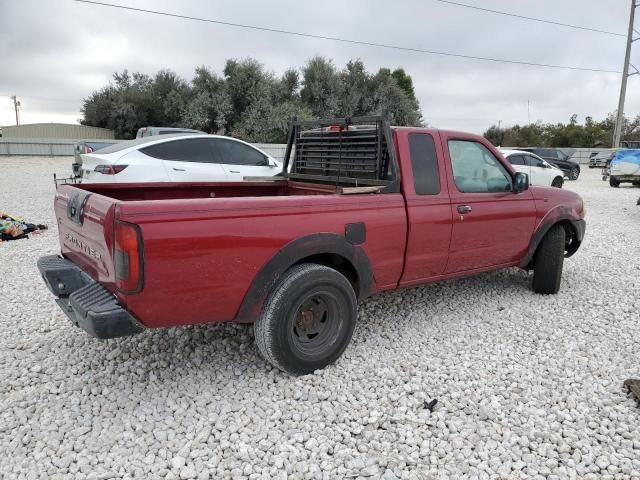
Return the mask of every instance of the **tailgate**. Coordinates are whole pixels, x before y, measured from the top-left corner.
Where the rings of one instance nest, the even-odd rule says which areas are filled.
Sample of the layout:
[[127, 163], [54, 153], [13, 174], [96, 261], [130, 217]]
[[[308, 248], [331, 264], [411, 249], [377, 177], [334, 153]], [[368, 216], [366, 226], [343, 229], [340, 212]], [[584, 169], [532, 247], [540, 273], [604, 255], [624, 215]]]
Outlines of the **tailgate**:
[[113, 229], [117, 200], [97, 194], [69, 185], [64, 185], [57, 189], [54, 205], [58, 226], [62, 255], [74, 263], [96, 280], [113, 290], [115, 281], [114, 264], [112, 256], [113, 236]]

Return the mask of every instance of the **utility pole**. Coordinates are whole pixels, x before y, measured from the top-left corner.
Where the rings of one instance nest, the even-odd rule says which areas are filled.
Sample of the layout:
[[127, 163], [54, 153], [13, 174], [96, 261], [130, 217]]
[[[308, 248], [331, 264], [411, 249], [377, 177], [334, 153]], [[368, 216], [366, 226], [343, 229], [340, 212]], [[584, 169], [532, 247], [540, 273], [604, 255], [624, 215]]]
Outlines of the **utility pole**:
[[530, 101], [528, 98], [527, 103], [527, 108], [528, 118], [528, 122], [529, 126], [531, 124], [530, 119]]
[[629, 74], [630, 56], [632, 43], [639, 38], [633, 38], [634, 31], [634, 17], [636, 5], [636, 0], [631, 0], [630, 16], [629, 23], [625, 56], [618, 106], [612, 148], [619, 148], [621, 141], [624, 116], [624, 107], [627, 83], [627, 80], [629, 76], [639, 73], [635, 66], [631, 65], [636, 72]]
[[13, 102], [14, 106], [16, 121], [16, 126], [20, 125], [19, 124], [19, 117], [18, 110], [21, 105], [20, 101], [18, 101], [16, 96], [14, 94], [11, 98]]

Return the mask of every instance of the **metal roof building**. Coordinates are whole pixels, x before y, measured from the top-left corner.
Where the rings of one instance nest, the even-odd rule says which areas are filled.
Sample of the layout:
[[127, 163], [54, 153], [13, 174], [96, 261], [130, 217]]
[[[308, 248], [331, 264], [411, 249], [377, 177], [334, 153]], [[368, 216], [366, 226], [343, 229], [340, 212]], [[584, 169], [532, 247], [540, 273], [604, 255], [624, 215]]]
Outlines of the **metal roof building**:
[[30, 138], [67, 139], [82, 140], [89, 139], [95, 140], [100, 139], [114, 139], [114, 134], [113, 130], [76, 124], [50, 123], [36, 123], [32, 124], [25, 124], [17, 126], [2, 126], [2, 138]]

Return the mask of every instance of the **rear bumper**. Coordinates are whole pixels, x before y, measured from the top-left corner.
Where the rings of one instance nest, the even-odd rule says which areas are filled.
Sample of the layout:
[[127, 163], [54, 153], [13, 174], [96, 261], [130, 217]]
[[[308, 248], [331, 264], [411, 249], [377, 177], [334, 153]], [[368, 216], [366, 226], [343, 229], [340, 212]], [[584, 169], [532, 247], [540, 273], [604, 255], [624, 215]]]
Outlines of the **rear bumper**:
[[636, 182], [640, 181], [640, 175], [622, 175], [616, 174], [612, 172], [610, 175], [613, 179], [618, 181], [622, 183], [627, 182]]
[[41, 257], [37, 262], [38, 268], [49, 290], [57, 297], [56, 302], [71, 321], [91, 335], [97, 338], [104, 339], [134, 335], [143, 331], [145, 327], [139, 322], [126, 310], [119, 305], [115, 297], [110, 292], [71, 262], [57, 255]]

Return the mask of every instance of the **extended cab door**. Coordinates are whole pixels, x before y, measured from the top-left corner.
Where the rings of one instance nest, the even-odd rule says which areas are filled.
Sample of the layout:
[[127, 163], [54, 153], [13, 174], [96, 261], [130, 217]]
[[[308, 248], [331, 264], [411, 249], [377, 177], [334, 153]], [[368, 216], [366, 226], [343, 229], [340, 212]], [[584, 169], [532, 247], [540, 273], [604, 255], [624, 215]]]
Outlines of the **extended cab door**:
[[408, 230], [404, 270], [400, 285], [408, 285], [420, 283], [425, 280], [443, 274], [446, 266], [452, 227], [452, 217], [446, 173], [444, 165], [441, 144], [435, 132], [433, 134], [420, 131], [397, 130], [395, 134], [399, 156], [403, 161], [403, 186], [407, 208]]
[[517, 263], [524, 255], [527, 250], [534, 227], [536, 215], [535, 205], [529, 189], [517, 194], [512, 191], [514, 172], [496, 156], [492, 152], [488, 144], [476, 138], [462, 138], [443, 134], [443, 145], [449, 168], [448, 176], [453, 220], [452, 236], [446, 273], [449, 274]]

